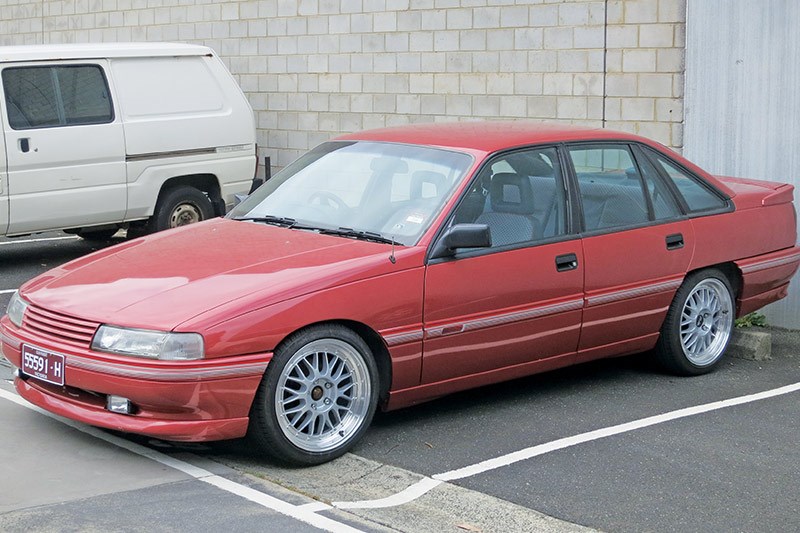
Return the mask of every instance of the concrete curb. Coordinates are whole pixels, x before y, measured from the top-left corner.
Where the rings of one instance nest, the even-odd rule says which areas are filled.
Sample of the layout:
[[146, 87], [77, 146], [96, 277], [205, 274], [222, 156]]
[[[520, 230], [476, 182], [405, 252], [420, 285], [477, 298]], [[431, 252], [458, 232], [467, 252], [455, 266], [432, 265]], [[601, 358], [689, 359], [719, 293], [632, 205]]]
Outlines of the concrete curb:
[[[597, 530], [561, 520], [507, 501], [449, 483], [442, 483], [423, 495], [409, 502], [381, 508], [330, 508], [321, 512], [341, 520], [346, 517], [374, 525], [376, 529], [410, 533], [437, 533], [473, 531], [484, 533], [591, 533]], [[353, 454], [347, 454], [333, 462], [306, 468], [284, 468], [268, 463], [233, 455], [218, 456], [213, 459], [271, 487], [278, 486], [327, 504], [336, 501], [371, 500], [397, 494], [424, 478], [421, 474], [376, 462]]]
[[727, 351], [729, 355], [736, 358], [757, 361], [764, 361], [772, 359], [772, 335], [769, 331], [759, 328], [749, 328], [745, 329], [735, 328], [728, 346]]

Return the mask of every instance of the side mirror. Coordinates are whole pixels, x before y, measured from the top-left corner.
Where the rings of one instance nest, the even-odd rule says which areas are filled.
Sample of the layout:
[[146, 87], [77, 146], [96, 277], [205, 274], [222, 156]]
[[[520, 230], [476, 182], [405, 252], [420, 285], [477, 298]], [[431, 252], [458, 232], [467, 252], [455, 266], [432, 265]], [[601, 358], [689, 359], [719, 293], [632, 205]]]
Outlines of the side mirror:
[[491, 235], [488, 225], [484, 224], [456, 224], [445, 231], [436, 244], [430, 258], [437, 258], [453, 256], [457, 248], [485, 248], [491, 246]]

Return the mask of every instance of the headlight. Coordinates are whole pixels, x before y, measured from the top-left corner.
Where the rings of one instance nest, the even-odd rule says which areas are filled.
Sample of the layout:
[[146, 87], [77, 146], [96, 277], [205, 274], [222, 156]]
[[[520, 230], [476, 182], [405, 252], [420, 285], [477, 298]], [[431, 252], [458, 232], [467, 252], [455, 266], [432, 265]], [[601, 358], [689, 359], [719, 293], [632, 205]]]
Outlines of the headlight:
[[204, 344], [203, 337], [196, 333], [176, 333], [123, 328], [106, 325], [101, 325], [95, 334], [91, 346], [93, 350], [131, 356], [163, 360], [194, 360], [204, 358]]
[[22, 327], [23, 317], [25, 311], [28, 305], [19, 295], [19, 291], [15, 291], [12, 296], [7, 307], [7, 313], [11, 322], [18, 327]]

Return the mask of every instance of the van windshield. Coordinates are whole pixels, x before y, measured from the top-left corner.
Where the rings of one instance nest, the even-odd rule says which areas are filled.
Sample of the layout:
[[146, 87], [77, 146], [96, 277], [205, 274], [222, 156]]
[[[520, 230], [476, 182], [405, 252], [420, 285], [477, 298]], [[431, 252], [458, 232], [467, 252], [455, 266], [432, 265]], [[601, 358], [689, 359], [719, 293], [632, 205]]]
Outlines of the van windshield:
[[363, 141], [351, 142], [334, 141], [320, 145], [278, 173], [228, 214], [228, 218], [254, 220], [288, 226], [320, 230], [343, 234], [340, 230], [349, 230], [348, 236], [376, 236], [405, 245], [415, 245], [464, 176], [472, 163], [472, 156], [463, 153], [421, 146]]

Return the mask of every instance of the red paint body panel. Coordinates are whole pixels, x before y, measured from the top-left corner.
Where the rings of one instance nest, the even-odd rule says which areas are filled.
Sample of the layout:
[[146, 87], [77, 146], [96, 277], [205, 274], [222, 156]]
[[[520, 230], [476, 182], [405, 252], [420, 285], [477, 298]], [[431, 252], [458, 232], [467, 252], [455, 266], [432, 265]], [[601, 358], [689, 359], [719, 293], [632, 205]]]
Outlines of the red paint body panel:
[[[603, 346], [609, 346], [609, 353], [614, 351], [614, 345], [625, 340], [651, 334], [659, 329], [669, 305], [687, 270], [693, 255], [695, 238], [693, 228], [689, 221], [681, 221], [583, 238], [586, 265], [585, 293], [587, 304], [584, 313], [579, 350], [596, 354], [605, 352], [594, 350]], [[681, 233], [685, 244], [682, 248], [667, 250], [666, 237]]]
[[134, 417], [110, 413], [99, 406], [92, 407], [90, 403], [71, 401], [63, 396], [55, 394], [46, 387], [32, 381], [26, 382], [17, 378], [14, 385], [21, 396], [33, 404], [58, 415], [91, 425], [113, 430], [133, 433], [176, 441], [195, 442], [222, 440], [240, 437], [246, 434], [249, 419], [245, 417], [235, 419], [167, 420]]
[[742, 276], [742, 289], [738, 297], [738, 314], [743, 315], [758, 309], [769, 303], [785, 297], [788, 290], [788, 283], [795, 275], [800, 267], [800, 247], [796, 246], [773, 253], [736, 261], [737, 266]]
[[[16, 367], [21, 367], [21, 346], [22, 342], [65, 355], [65, 386], [48, 385], [33, 379], [25, 391], [38, 390], [40, 394], [48, 394], [59, 399], [56, 403], [65, 409], [77, 412], [83, 408], [89, 413], [102, 412], [105, 405], [104, 395], [111, 394], [128, 398], [137, 406], [136, 423], [142, 423], [146, 420], [162, 423], [173, 421], [197, 422], [221, 419], [246, 419], [257, 387], [271, 357], [269, 353], [242, 356], [221, 361], [213, 360], [178, 362], [155, 361], [103, 354], [58, 343], [48, 338], [20, 330], [5, 317], [0, 320], [0, 325], [4, 331], [3, 354]], [[125, 417], [120, 423], [134, 422], [134, 417]], [[242, 433], [227, 435], [219, 438], [238, 438]]]
[[[205, 342], [205, 360], [182, 362], [164, 362], [93, 352], [86, 337], [80, 342], [61, 339], [0, 319], [0, 341], [6, 357], [19, 368], [22, 342], [66, 356], [65, 387], [44, 384], [34, 378], [16, 379], [17, 390], [28, 400], [52, 412], [98, 426], [176, 440], [216, 440], [244, 435], [253, 398], [274, 350], [292, 333], [312, 324], [336, 322], [371, 331], [390, 370], [390, 383], [382, 383], [386, 409], [398, 408], [461, 390], [595, 359], [648, 350], [655, 344], [667, 309], [687, 272], [719, 264], [739, 273], [738, 311], [742, 314], [783, 297], [800, 261], [791, 185], [712, 176], [657, 143], [626, 133], [516, 122], [490, 123], [426, 124], [345, 135], [339, 140], [364, 140], [437, 146], [471, 154], [474, 164], [415, 245], [402, 247], [247, 222], [218, 219], [126, 242], [60, 266], [26, 283], [19, 292], [39, 312], [92, 325], [107, 324], [144, 329], [201, 333]], [[563, 240], [430, 262], [426, 257], [474, 173], [496, 152], [516, 147], [586, 140], [632, 142], [648, 145], [704, 179], [732, 201], [731, 212], [709, 215], [699, 214], [666, 223], [593, 235], [568, 234]], [[104, 409], [106, 394], [129, 397], [138, 409], [133, 415], [114, 414]], [[557, 273], [554, 258], [575, 253], [577, 268]], [[674, 250], [666, 249], [666, 237], [681, 233], [685, 246]]]
[[[425, 335], [422, 383], [431, 383], [559, 355], [573, 353], [577, 347], [582, 305], [583, 261], [579, 239], [430, 265], [425, 280]], [[579, 268], [566, 272], [556, 272], [555, 257], [574, 252], [578, 259]]]

